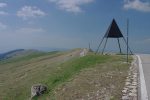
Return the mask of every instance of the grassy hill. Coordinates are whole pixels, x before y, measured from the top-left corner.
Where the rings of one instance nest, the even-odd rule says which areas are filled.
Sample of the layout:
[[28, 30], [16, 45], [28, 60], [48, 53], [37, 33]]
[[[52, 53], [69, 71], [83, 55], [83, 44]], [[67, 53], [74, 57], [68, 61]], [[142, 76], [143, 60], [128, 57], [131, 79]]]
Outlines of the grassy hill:
[[54, 52], [34, 54], [34, 53], [29, 55], [18, 58], [11, 59], [6, 61], [0, 61], [0, 100], [26, 100], [30, 98], [30, 89], [33, 84], [40, 83], [46, 84], [48, 87], [48, 92], [44, 95], [34, 99], [43, 100], [72, 100], [84, 98], [85, 99], [92, 97], [90, 100], [97, 100], [93, 98], [101, 98], [99, 97], [106, 98], [110, 98], [116, 100], [121, 98], [121, 89], [123, 88], [124, 84], [125, 77], [127, 76], [127, 71], [130, 65], [124, 63], [126, 59], [125, 56], [115, 55], [109, 56], [111, 55], [99, 55], [89, 54], [84, 57], [78, 57], [82, 49], [77, 49], [66, 52]]
[[15, 49], [17, 50], [13, 50], [2, 54], [0, 54], [0, 61], [5, 60], [11, 59], [18, 58], [30, 55], [37, 54], [41, 54], [46, 53], [41, 51], [31, 49], [27, 50], [23, 49]]

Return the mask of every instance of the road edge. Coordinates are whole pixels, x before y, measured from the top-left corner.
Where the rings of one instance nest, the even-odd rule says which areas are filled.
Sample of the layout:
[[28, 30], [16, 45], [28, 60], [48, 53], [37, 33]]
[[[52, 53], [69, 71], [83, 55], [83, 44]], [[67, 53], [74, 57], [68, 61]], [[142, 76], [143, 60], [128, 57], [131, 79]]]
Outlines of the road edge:
[[140, 91], [141, 97], [140, 95], [140, 100], [148, 100], [148, 98], [146, 86], [144, 74], [143, 70], [142, 63], [141, 59], [139, 55], [136, 55], [138, 59], [139, 72], [140, 80]]

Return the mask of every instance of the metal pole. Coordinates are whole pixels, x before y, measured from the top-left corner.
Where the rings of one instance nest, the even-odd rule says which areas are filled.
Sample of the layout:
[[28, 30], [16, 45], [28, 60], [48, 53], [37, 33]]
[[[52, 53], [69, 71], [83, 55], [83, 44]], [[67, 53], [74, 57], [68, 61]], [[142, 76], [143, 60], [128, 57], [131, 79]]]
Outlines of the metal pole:
[[[128, 49], [130, 52], [132, 56], [133, 54], [133, 53], [128, 45]], [[127, 42], [125, 38], [123, 36], [123, 39], [126, 45], [127, 45]]]
[[103, 55], [107, 42], [108, 38], [107, 36], [106, 41], [104, 45], [104, 49], [103, 47], [102, 53]]
[[102, 43], [105, 37], [103, 37], [97, 49], [95, 54], [97, 54]]
[[119, 38], [117, 38], [120, 51], [120, 55], [122, 52], [120, 44]]
[[127, 19], [127, 64], [128, 62], [128, 44], [129, 46], [128, 42], [129, 44], [128, 40], [129, 30], [129, 19]]

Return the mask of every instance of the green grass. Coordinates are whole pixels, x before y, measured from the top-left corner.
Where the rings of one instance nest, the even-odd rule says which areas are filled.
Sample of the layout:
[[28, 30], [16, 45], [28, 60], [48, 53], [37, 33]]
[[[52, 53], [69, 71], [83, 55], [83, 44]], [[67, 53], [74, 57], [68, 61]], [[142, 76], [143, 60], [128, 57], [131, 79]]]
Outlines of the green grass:
[[[129, 65], [126, 63], [124, 63], [126, 57], [124, 56], [90, 56], [91, 59], [88, 59], [88, 57], [87, 57], [88, 61], [91, 60], [90, 64], [89, 62], [88, 65], [86, 60], [84, 63], [86, 65], [87, 63], [87, 66], [85, 68], [83, 65], [83, 70], [81, 67], [80, 73], [74, 76], [73, 77], [70, 81], [63, 83], [65, 84], [60, 85], [54, 89], [54, 95], [51, 97], [48, 98], [53, 98], [57, 100], [71, 100], [82, 99], [86, 100], [90, 98], [92, 98], [92, 100], [103, 100], [107, 99], [116, 100], [120, 100], [122, 95], [121, 90], [123, 89], [125, 81], [126, 75], [127, 77], [127, 72], [129, 68]], [[130, 56], [130, 60], [131, 62], [131, 58]], [[46, 100], [50, 100], [52, 99], [48, 99]], [[95, 58], [99, 57], [98, 58], [98, 59]], [[89, 94], [90, 96], [90, 97], [88, 96]], [[96, 95], [98, 94], [99, 96]], [[93, 62], [92, 60], [93, 58]]]
[[[43, 82], [44, 83], [48, 85], [49, 90], [47, 94], [48, 95], [45, 95], [37, 98], [40, 98], [37, 100], [41, 100], [48, 98], [52, 98], [47, 100], [50, 100], [55, 98], [54, 95], [54, 90], [60, 85], [66, 82], [74, 76], [80, 73], [82, 70], [90, 68], [94, 68], [95, 66], [99, 64], [103, 64], [108, 65], [106, 64], [112, 63], [112, 65], [110, 69], [113, 69], [114, 72], [113, 66], [112, 68], [113, 64], [115, 64], [113, 65], [120, 64], [121, 66], [124, 65], [119, 63], [125, 61], [125, 57], [121, 56], [114, 56], [104, 55], [106, 56], [102, 55], [101, 56], [99, 55], [95, 55], [91, 54], [93, 55], [88, 55], [84, 57], [76, 59], [74, 59], [65, 63], [64, 63], [59, 66], [56, 66], [61, 69], [55, 71], [52, 73], [51, 74], [48, 79]], [[127, 64], [126, 63], [123, 67], [117, 66], [116, 66], [115, 70], [118, 71], [123, 70], [127, 71], [128, 69]], [[130, 60], [131, 62], [131, 57]]]
[[87, 68], [93, 66], [98, 63], [106, 62], [109, 58], [110, 57], [104, 56], [97, 56], [93, 55], [89, 55], [84, 57], [76, 59], [75, 59], [60, 65], [60, 66], [57, 67], [62, 68], [53, 73], [45, 83], [48, 85], [50, 90], [53, 90], [54, 87], [63, 82], [64, 82], [70, 78], [75, 74], [80, 72], [82, 69]]
[[[52, 100], [57, 98], [57, 96], [55, 93], [56, 90], [64, 84], [71, 81], [77, 76], [81, 74], [84, 70], [92, 68], [92, 69], [97, 68], [98, 68], [99, 73], [105, 72], [113, 70], [114, 71], [123, 71], [121, 70], [127, 71], [129, 65], [125, 64], [126, 57], [117, 55], [112, 56], [108, 55], [96, 55], [90, 54], [84, 57], [78, 57], [80, 56], [74, 53], [80, 51], [80, 49], [76, 49], [69, 52], [52, 52], [45, 54], [35, 54], [25, 57], [23, 57], [19, 59], [13, 59], [7, 62], [3, 63], [0, 64], [0, 75], [3, 77], [0, 77], [0, 84], [1, 86], [2, 83], [3, 87], [0, 86], [1, 89], [0, 92], [0, 99], [5, 100], [26, 100], [30, 98], [30, 89], [33, 84], [40, 83], [46, 84], [48, 86], [48, 90], [47, 93], [42, 96], [35, 98], [34, 99], [34, 100], [38, 99], [39, 100]], [[110, 66], [108, 67], [97, 67], [100, 65], [105, 66]], [[99, 69], [99, 68], [103, 68], [104, 69]], [[130, 60], [131, 62], [131, 57]]]

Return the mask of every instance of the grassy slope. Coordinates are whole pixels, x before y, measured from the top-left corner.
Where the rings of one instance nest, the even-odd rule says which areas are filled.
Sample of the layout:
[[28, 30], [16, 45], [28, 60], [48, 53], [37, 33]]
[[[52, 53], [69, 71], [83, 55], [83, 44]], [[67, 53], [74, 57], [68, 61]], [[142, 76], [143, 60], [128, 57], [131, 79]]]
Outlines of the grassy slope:
[[[121, 91], [124, 85], [124, 82], [127, 75], [128, 65], [122, 62], [126, 61], [125, 60], [125, 58], [121, 56], [99, 56], [92, 55], [81, 58], [79, 62], [77, 60], [77, 65], [75, 64], [73, 64], [75, 68], [76, 69], [81, 70], [80, 73], [77, 74], [67, 82], [64, 84], [60, 85], [54, 90], [55, 92], [53, 96], [54, 99], [59, 100], [74, 100], [79, 99], [88, 100], [120, 100], [121, 98]], [[80, 67], [78, 65], [79, 63]], [[70, 71], [69, 71], [70, 73], [72, 72]], [[74, 69], [73, 72], [75, 71]]]
[[[48, 85], [49, 90], [47, 94], [38, 98], [40, 100], [44, 100], [44, 99], [48, 100], [55, 99], [62, 100], [67, 100], [65, 99], [73, 100], [83, 96], [83, 98], [87, 98], [84, 96], [90, 92], [82, 83], [82, 79], [83, 80], [87, 81], [87, 79], [92, 81], [95, 77], [94, 78], [95, 73], [100, 73], [95, 75], [101, 77], [103, 73], [105, 75], [114, 72], [118, 73], [116, 74], [112, 74], [119, 79], [117, 79], [119, 83], [116, 83], [114, 86], [119, 85], [121, 86], [114, 91], [113, 92], [117, 90], [116, 94], [111, 93], [114, 97], [116, 99], [120, 98], [121, 92], [121, 90], [124, 84], [124, 79], [127, 74], [128, 66], [128, 65], [122, 62], [126, 61], [124, 56], [100, 56], [90, 55], [80, 58], [78, 58], [80, 50], [78, 50], [80, 49], [65, 53], [51, 53], [46, 55], [42, 55], [35, 58], [29, 59], [26, 58], [15, 62], [4, 63], [0, 64], [0, 75], [3, 77], [0, 77], [0, 88], [1, 86], [0, 95], [0, 99], [5, 100], [25, 100], [29, 98], [30, 96], [30, 88], [32, 84], [39, 83], [43, 83]], [[110, 80], [111, 78], [102, 77], [102, 79], [98, 81], [103, 82], [104, 80], [103, 86], [99, 87], [99, 89], [105, 87], [105, 84], [110, 84], [108, 83], [114, 82], [115, 84], [115, 80]], [[68, 89], [68, 91], [63, 91], [64, 87]], [[79, 83], [82, 88], [75, 85]], [[79, 90], [81, 90], [80, 93], [75, 93]], [[89, 89], [95, 91], [97, 91], [93, 88]], [[77, 95], [82, 94], [82, 96], [77, 96], [75, 95], [77, 94]], [[89, 87], [93, 86], [93, 84], [91, 84]], [[87, 77], [83, 75], [81, 74], [85, 74]], [[78, 80], [76, 84], [75, 80]], [[71, 90], [76, 90], [72, 92]], [[112, 78], [115, 79], [117, 78]], [[97, 80], [99, 79], [94, 79]]]
[[41, 57], [42, 56], [54, 54], [58, 52], [59, 51], [55, 51], [47, 53], [45, 52], [34, 52], [30, 54], [19, 56], [12, 58], [0, 61], [0, 64], [3, 64], [14, 63], [22, 61], [27, 61], [28, 59], [28, 61], [32, 59], [33, 58]]
[[56, 70], [56, 66], [60, 65], [60, 64], [65, 62], [71, 59], [78, 57], [78, 52], [80, 52], [79, 48], [78, 50], [75, 50], [67, 52], [51, 52], [51, 53], [35, 55], [35, 54], [19, 58], [13, 59], [6, 61], [1, 62], [0, 65], [0, 100], [25, 100], [29, 98], [30, 98], [30, 88], [33, 84], [38, 83], [43, 83], [43, 80], [46, 80], [53, 71]]
[[[81, 58], [75, 59], [74, 59], [57, 66], [58, 69], [50, 75], [48, 81], [47, 79], [45, 83], [49, 86], [49, 90], [48, 94], [41, 97], [38, 97], [38, 100], [49, 100], [53, 99], [62, 100], [72, 100], [81, 99], [82, 95], [83, 97], [86, 92], [89, 93], [92, 89], [90, 88], [90, 90], [86, 89], [88, 87], [92, 87], [94, 84], [86, 87], [85, 88], [86, 84], [81, 82], [85, 79], [85, 82], [87, 82], [86, 79], [86, 78], [91, 77], [92, 77], [90, 80], [94, 79], [95, 72], [92, 71], [95, 70], [99, 73], [97, 77], [101, 77], [101, 74], [106, 74], [115, 73], [110, 77], [113, 77], [113, 79], [112, 79], [108, 77], [102, 77], [102, 81], [101, 79], [100, 82], [103, 82], [103, 87], [99, 87], [99, 89], [101, 88], [105, 88], [110, 83], [114, 83], [115, 88], [110, 94], [114, 96], [113, 98], [116, 100], [121, 98], [121, 91], [124, 85], [124, 81], [126, 77], [128, 68], [128, 65], [124, 63], [126, 59], [126, 57], [124, 56], [112, 56], [104, 55], [106, 56], [98, 55], [89, 55]], [[87, 77], [83, 77], [79, 75], [85, 72]], [[78, 95], [75, 93], [76, 92], [81, 89], [81, 91], [78, 93], [79, 97], [74, 95]], [[81, 80], [74, 84], [73, 80]], [[91, 68], [90, 70], [86, 71], [83, 69], [88, 69]], [[67, 89], [67, 91], [64, 91], [65, 86]], [[75, 85], [80, 84], [80, 87], [79, 87]], [[75, 91], [73, 92], [71, 92], [73, 90]], [[114, 93], [113, 92], [116, 92], [116, 94]], [[83, 98], [87, 99], [86, 97]], [[82, 79], [82, 80], [79, 79], [83, 78]], [[107, 92], [108, 94], [108, 89]], [[68, 82], [69, 80], [69, 84]], [[82, 89], [81, 88], [82, 85]]]

